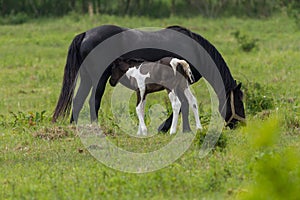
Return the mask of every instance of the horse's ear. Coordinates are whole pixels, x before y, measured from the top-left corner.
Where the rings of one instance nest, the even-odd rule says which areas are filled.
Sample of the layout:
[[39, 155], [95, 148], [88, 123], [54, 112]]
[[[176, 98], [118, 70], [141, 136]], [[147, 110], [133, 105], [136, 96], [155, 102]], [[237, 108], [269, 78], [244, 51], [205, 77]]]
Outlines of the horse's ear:
[[240, 90], [242, 85], [242, 83], [239, 83], [235, 88], [235, 90]]

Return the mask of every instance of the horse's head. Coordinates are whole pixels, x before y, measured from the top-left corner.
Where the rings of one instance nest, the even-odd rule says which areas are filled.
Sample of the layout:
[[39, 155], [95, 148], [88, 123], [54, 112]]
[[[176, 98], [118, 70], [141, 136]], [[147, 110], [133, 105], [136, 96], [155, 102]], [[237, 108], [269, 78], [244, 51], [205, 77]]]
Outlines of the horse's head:
[[116, 59], [111, 65], [111, 76], [109, 81], [110, 85], [114, 87], [118, 82], [120, 79], [126, 72], [129, 69], [130, 65], [130, 64], [126, 62], [121, 59]]
[[241, 90], [241, 83], [239, 83], [235, 88], [227, 93], [226, 104], [226, 116], [224, 117], [226, 122], [226, 126], [230, 127], [230, 129], [231, 129], [235, 128], [238, 122], [245, 124], [245, 113], [243, 101], [243, 93]]

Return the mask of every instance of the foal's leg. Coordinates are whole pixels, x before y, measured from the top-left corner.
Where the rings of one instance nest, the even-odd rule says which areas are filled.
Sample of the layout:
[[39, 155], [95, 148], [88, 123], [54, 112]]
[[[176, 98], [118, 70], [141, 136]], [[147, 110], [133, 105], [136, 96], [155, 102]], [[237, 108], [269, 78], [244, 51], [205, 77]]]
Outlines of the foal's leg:
[[[182, 112], [183, 126], [183, 132], [187, 132], [191, 131], [188, 118], [189, 113], [188, 104], [188, 103], [186, 99], [185, 95], [180, 95], [179, 98], [182, 105], [180, 112]], [[172, 124], [172, 120], [174, 117], [174, 113], [170, 113], [172, 114], [159, 126], [158, 131], [159, 132], [167, 132], [170, 128]]]
[[175, 93], [173, 89], [172, 91], [169, 92], [169, 95], [168, 95], [171, 102], [172, 107], [173, 111], [173, 117], [171, 127], [170, 134], [172, 134], [176, 133], [176, 129], [178, 120], [179, 113], [181, 105], [181, 103]]
[[189, 106], [188, 101], [182, 89], [179, 87], [178, 89], [177, 87], [176, 93], [181, 103], [182, 122], [183, 128], [183, 132], [190, 132], [191, 130], [189, 122]]
[[141, 89], [137, 93], [137, 102], [136, 111], [139, 121], [139, 126], [138, 130], [137, 135], [147, 135], [147, 128], [145, 124], [144, 118], [144, 114], [145, 98], [145, 90]]
[[196, 129], [200, 129], [201, 130], [203, 129], [199, 118], [198, 107], [197, 100], [193, 94], [192, 93], [190, 89], [190, 87], [187, 87], [184, 91], [184, 93], [189, 103], [189, 104], [193, 111], [196, 123]]

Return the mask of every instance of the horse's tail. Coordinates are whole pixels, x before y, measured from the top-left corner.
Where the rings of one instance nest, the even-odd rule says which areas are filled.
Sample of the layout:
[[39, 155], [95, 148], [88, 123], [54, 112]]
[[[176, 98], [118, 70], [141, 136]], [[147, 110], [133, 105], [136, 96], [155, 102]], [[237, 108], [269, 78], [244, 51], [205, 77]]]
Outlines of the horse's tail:
[[67, 59], [64, 71], [64, 75], [63, 80], [61, 92], [52, 118], [52, 122], [56, 122], [56, 121], [60, 116], [64, 117], [68, 115], [69, 115], [70, 112], [72, 99], [74, 91], [76, 77], [80, 67], [83, 61], [83, 59], [80, 54], [80, 47], [83, 39], [85, 35], [85, 33], [81, 33], [74, 38], [69, 48], [68, 53]]

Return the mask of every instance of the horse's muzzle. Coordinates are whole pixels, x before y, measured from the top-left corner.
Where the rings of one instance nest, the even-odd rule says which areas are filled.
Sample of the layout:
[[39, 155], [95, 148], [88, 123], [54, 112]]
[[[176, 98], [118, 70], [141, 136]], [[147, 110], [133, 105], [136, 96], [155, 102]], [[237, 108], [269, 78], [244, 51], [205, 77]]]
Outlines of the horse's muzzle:
[[117, 81], [111, 78], [110, 77], [109, 82], [112, 87], [115, 87], [117, 83]]

